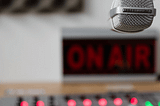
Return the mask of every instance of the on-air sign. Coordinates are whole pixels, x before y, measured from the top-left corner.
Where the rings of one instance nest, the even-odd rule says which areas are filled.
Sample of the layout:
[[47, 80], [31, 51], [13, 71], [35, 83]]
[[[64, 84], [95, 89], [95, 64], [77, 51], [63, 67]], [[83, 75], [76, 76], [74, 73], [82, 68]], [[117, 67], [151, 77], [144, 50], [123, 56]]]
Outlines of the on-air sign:
[[64, 39], [63, 42], [63, 71], [64, 75], [75, 74], [127, 74], [135, 74], [154, 73], [155, 71], [155, 40], [147, 39], [140, 39], [138, 40], [134, 39], [126, 40], [100, 39], [96, 40], [90, 39], [82, 40], [78, 39], [70, 40]]

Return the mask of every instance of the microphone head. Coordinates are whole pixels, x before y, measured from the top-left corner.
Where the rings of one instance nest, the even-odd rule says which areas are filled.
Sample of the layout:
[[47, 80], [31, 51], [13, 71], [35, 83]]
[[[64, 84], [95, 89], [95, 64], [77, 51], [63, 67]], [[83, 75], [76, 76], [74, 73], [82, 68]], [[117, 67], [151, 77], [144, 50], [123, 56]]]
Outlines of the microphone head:
[[150, 27], [153, 21], [153, 19], [156, 14], [156, 9], [154, 9], [154, 7], [153, 0], [114, 0], [114, 1], [111, 8], [110, 13], [111, 21], [113, 29], [117, 30], [115, 31], [128, 32], [138, 32], [142, 31], [147, 28]]

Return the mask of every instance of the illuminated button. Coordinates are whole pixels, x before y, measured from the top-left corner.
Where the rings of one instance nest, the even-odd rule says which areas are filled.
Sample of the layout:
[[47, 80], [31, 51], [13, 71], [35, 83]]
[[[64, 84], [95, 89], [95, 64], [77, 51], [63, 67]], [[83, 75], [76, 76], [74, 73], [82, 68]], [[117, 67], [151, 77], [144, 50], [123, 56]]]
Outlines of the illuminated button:
[[118, 98], [114, 99], [114, 104], [117, 106], [123, 105], [122, 104], [123, 102], [121, 98]]
[[29, 106], [27, 102], [26, 101], [22, 101], [20, 104], [20, 106]]
[[145, 104], [145, 106], [153, 106], [151, 102], [150, 101], [146, 101]]
[[158, 106], [160, 106], [160, 102], [158, 102]]
[[76, 106], [76, 101], [71, 99], [72, 100], [70, 100], [67, 102], [68, 106]]
[[92, 101], [90, 99], [86, 99], [83, 101], [83, 105], [86, 106], [91, 106], [92, 105]]
[[107, 100], [103, 98], [99, 100], [98, 103], [100, 106], [106, 106], [107, 104]]
[[44, 102], [42, 101], [37, 101], [36, 106], [45, 106]]
[[135, 97], [131, 99], [130, 102], [132, 105], [137, 105], [138, 102], [137, 97], [136, 99]]

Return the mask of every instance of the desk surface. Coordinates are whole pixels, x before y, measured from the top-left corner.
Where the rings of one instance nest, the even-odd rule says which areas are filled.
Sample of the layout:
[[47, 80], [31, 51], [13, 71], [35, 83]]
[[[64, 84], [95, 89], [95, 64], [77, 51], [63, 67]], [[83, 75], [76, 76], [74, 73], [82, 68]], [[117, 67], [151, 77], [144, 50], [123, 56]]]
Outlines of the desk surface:
[[[63, 83], [65, 84], [59, 83], [45, 83], [33, 84], [35, 83], [29, 84], [1, 84], [0, 87], [0, 95], [1, 97], [6, 96], [5, 90], [6, 91], [8, 89], [14, 89], [14, 90], [18, 89], [22, 89], [26, 90], [31, 89], [44, 89], [47, 95], [62, 94], [84, 94], [89, 93], [87, 94], [94, 93], [102, 93], [112, 91], [118, 91], [118, 87], [117, 89], [111, 89], [118, 86], [119, 88], [119, 90], [125, 90], [126, 92], [125, 86], [130, 88], [126, 88], [131, 91], [144, 92], [149, 91], [151, 92], [156, 91], [160, 91], [160, 82], [133, 82], [131, 83], [87, 83], [83, 84], [77, 83], [79, 84], [71, 83]], [[120, 88], [123, 87], [125, 88]]]

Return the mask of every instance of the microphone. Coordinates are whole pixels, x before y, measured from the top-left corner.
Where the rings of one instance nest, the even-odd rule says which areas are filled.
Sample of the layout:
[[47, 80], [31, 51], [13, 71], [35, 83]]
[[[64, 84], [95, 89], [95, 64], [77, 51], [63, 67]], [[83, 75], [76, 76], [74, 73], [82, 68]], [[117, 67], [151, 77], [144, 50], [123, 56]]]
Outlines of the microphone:
[[156, 9], [154, 7], [153, 0], [114, 0], [110, 11], [111, 24], [114, 30], [115, 30], [119, 32], [128, 32], [130, 33], [144, 31], [142, 30], [146, 29], [150, 27], [153, 21], [153, 19], [156, 14]]

